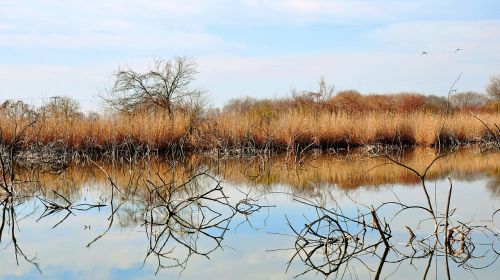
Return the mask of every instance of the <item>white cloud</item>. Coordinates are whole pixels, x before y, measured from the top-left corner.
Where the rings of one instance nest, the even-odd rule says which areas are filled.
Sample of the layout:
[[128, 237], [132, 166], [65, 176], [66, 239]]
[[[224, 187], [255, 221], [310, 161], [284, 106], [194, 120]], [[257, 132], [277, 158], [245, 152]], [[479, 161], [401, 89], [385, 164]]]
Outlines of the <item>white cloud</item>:
[[79, 100], [83, 108], [87, 110], [95, 110], [99, 109], [99, 101], [98, 94], [109, 87], [112, 71], [116, 70], [116, 65], [102, 63], [84, 67], [59, 66], [49, 65], [10, 65], [0, 64], [0, 85], [2, 85], [2, 91], [0, 91], [0, 100], [11, 99], [20, 99], [32, 105], [40, 105], [48, 100], [52, 96], [61, 95], [70, 96]]
[[12, 27], [10, 25], [6, 24], [4, 24], [0, 23], [0, 31], [3, 31], [8, 30]]
[[[339, 90], [346, 89], [356, 89], [364, 93], [383, 92], [415, 91], [430, 94], [446, 95], [450, 85], [461, 71], [463, 75], [457, 86], [459, 90], [483, 91], [491, 75], [499, 74], [500, 61], [483, 56], [481, 52], [472, 52], [465, 50], [460, 54], [420, 56], [419, 51], [395, 52], [341, 52], [303, 55], [261, 56], [250, 57], [246, 56], [211, 55], [197, 57], [200, 70], [194, 85], [208, 91], [212, 105], [222, 105], [230, 99], [244, 96], [265, 97], [287, 96], [291, 87], [301, 90], [315, 90], [319, 79], [322, 75]], [[96, 62], [87, 65], [69, 66], [35, 65], [0, 65], [0, 83], [2, 87], [0, 99], [19, 98], [38, 105], [41, 101], [37, 98], [47, 98], [57, 95], [68, 95], [80, 100], [84, 109], [89, 110], [99, 109], [99, 99], [97, 95], [110, 87], [113, 73], [118, 67], [126, 65], [138, 71], [144, 71], [153, 58], [149, 54], [134, 59]]]
[[429, 94], [445, 95], [451, 83], [456, 79], [460, 72], [464, 72], [463, 76], [457, 86], [459, 90], [469, 90], [482, 91], [487, 82], [489, 76], [497, 73], [499, 68], [499, 61], [488, 61], [488, 58], [465, 52], [460, 56], [422, 57], [419, 52], [396, 53], [390, 52], [345, 52], [341, 53], [327, 53], [311, 55], [295, 55], [251, 58], [247, 57], [213, 57], [200, 59], [200, 73], [198, 82], [209, 89], [212, 95], [219, 105], [231, 98], [246, 96], [263, 97], [284, 96], [288, 94], [290, 87], [307, 90], [316, 89], [319, 78], [323, 76], [339, 90], [346, 89], [357, 89], [364, 93], [377, 93], [408, 91], [413, 91]]
[[[23, 97], [66, 94], [90, 100], [102, 89], [107, 87], [112, 72], [125, 63], [136, 69], [145, 65], [155, 56], [169, 57], [175, 54], [198, 56], [200, 66], [199, 85], [207, 89], [214, 97], [214, 103], [220, 104], [232, 97], [247, 95], [266, 97], [287, 94], [289, 86], [311, 89], [322, 74], [339, 88], [355, 88], [365, 92], [413, 90], [429, 93], [443, 93], [459, 72], [465, 71], [461, 84], [464, 89], [481, 90], [490, 75], [497, 74], [500, 67], [500, 20], [452, 21], [412, 21], [421, 13], [426, 16], [430, 1], [401, 1], [251, 0], [235, 1], [225, 0], [209, 1], [193, 0], [185, 1], [131, 0], [118, 2], [109, 0], [95, 1], [31, 1], [4, 1], [0, 7], [0, 47], [19, 54], [19, 57], [6, 57], [11, 65], [0, 64], [1, 98]], [[275, 56], [266, 54], [267, 47], [253, 49], [251, 42], [258, 41], [259, 31], [251, 32], [256, 38], [247, 38], [248, 46], [226, 39], [225, 35], [209, 29], [213, 25], [262, 27], [267, 26], [286, 26], [288, 31], [305, 22], [347, 23], [352, 24], [375, 22], [378, 29], [361, 38], [365, 33], [356, 33], [356, 43], [365, 44], [356, 51], [349, 51], [351, 46], [342, 47], [343, 51], [338, 50], [316, 54], [306, 46], [292, 54]], [[45, 65], [34, 65], [22, 56], [24, 50], [36, 52], [36, 59], [47, 52], [51, 56], [44, 61]], [[427, 58], [419, 55], [423, 48], [432, 53]], [[78, 64], [70, 66], [66, 61], [68, 57]], [[458, 55], [453, 54], [456, 48], [465, 49]], [[101, 51], [96, 57], [88, 49]], [[244, 51], [252, 49], [253, 57]], [[269, 45], [275, 54], [279, 51]], [[342, 41], [343, 37], [331, 39]], [[86, 56], [78, 60], [83, 52]]]
[[[393, 20], [406, 21], [427, 13], [429, 1], [379, 1], [357, 0], [347, 1], [331, 0], [245, 0], [241, 1], [225, 0], [208, 1], [196, 0], [179, 1], [167, 0], [130, 0], [117, 2], [109, 0], [96, 1], [88, 0], [63, 1], [49, 0], [43, 2], [30, 0], [26, 1], [4, 1], [0, 7], [0, 17], [4, 23], [0, 23], [0, 44], [18, 46], [22, 44], [33, 46], [39, 43], [43, 46], [57, 45], [57, 40], [63, 40], [59, 47], [81, 44], [87, 47], [93, 42], [106, 45], [110, 42], [125, 47], [129, 45], [139, 45], [141, 40], [145, 40], [144, 45], [155, 45], [154, 40], [168, 41], [168, 45], [179, 44], [182, 49], [193, 39], [191, 46], [199, 46], [204, 47], [206, 42], [222, 41], [223, 39], [206, 31], [208, 26], [219, 25], [234, 27], [239, 26], [287, 26], [292, 28], [298, 24], [317, 22], [352, 24], [387, 22]], [[4, 33], [7, 27], [10, 33]], [[186, 35], [176, 38], [181, 33]], [[173, 39], [168, 39], [173, 34]], [[120, 39], [126, 37], [131, 39]]]
[[62, 34], [40, 34], [36, 33], [20, 34], [4, 34], [0, 42], [0, 46], [11, 47], [44, 47], [60, 49], [83, 49], [94, 48], [98, 49], [115, 48], [120, 48], [121, 51], [133, 48], [144, 50], [152, 50], [156, 49], [171, 50], [197, 50], [239, 48], [244, 48], [242, 44], [227, 42], [218, 36], [207, 33], [174, 31], [169, 31], [158, 34], [146, 31], [142, 32], [138, 31], [136, 32], [104, 33]]
[[492, 59], [499, 59], [500, 55], [497, 50], [500, 49], [500, 20], [483, 20], [481, 21], [417, 21], [392, 24], [378, 29], [371, 33], [371, 37], [389, 45], [409, 49], [413, 48], [417, 50], [426, 49], [430, 52], [440, 53], [452, 52], [457, 48], [461, 48], [471, 53], [478, 52], [476, 55], [484, 56], [488, 55]]
[[[43, 30], [53, 32], [57, 29], [66, 30], [87, 30], [96, 27], [96, 22], [106, 19], [113, 21], [130, 22], [156, 29], [167, 26], [182, 26], [182, 28], [202, 28], [211, 24], [232, 26], [239, 25], [283, 25], [307, 22], [352, 22], [359, 21], [363, 22], [386, 21], [390, 19], [404, 19], [424, 12], [422, 1], [379, 1], [357, 0], [344, 1], [334, 0], [245, 0], [241, 1], [227, 0], [217, 0], [213, 1], [193, 0], [182, 1], [170, 0], [131, 0], [118, 2], [109, 0], [94, 1], [90, 0], [61, 1], [51, 0], [41, 2], [29, 0], [27, 1], [8, 1], [0, 7], [0, 16], [14, 22], [20, 30], [27, 29]], [[115, 29], [111, 26], [107, 26], [106, 30], [111, 31]]]
[[120, 47], [121, 51], [132, 48], [139, 48], [143, 50], [159, 49], [172, 50], [225, 50], [229, 48], [240, 49], [243, 45], [233, 42], [227, 42], [218, 35], [206, 32], [200, 21], [206, 10], [211, 9], [206, 2], [192, 1], [145, 1], [132, 0], [118, 4], [114, 1], [73, 1], [69, 2], [53, 1], [47, 1], [43, 5], [38, 2], [24, 2], [17, 4], [13, 2], [0, 7], [0, 17], [4, 18], [11, 30], [4, 32], [4, 24], [0, 25], [0, 46], [7, 47], [29, 47], [33, 48], [44, 47], [60, 49], [75, 49]]
[[349, 18], [378, 17], [386, 16], [395, 12], [400, 12], [403, 10], [392, 4], [392, 9], [388, 9], [388, 5], [391, 5], [383, 2], [369, 1], [337, 1], [315, 0], [283, 0], [280, 6], [294, 12], [315, 16], [338, 16], [344, 18]]

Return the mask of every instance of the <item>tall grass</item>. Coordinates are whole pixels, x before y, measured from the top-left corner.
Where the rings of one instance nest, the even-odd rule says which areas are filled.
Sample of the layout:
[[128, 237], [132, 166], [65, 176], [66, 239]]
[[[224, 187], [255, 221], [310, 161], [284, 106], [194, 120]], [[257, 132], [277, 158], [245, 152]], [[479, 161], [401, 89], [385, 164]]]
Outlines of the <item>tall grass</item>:
[[[96, 118], [40, 118], [34, 126], [27, 130], [22, 143], [24, 146], [57, 144], [76, 151], [85, 150], [103, 151], [128, 145], [135, 147], [139, 146], [157, 150], [180, 149], [187, 151], [208, 151], [218, 149], [239, 149], [246, 146], [258, 150], [266, 147], [275, 150], [284, 150], [297, 146], [324, 149], [343, 147], [354, 147], [373, 144], [415, 146], [433, 146], [446, 139], [451, 140], [444, 144], [477, 143], [486, 137], [488, 131], [483, 124], [468, 113], [457, 112], [447, 116], [435, 113], [415, 112], [405, 113], [383, 112], [349, 113], [341, 112], [291, 110], [272, 114], [249, 112], [222, 112], [210, 115], [194, 124], [190, 116], [186, 114], [179, 114], [173, 117], [163, 114], [148, 115], [144, 114], [131, 116], [125, 115], [118, 115]], [[11, 141], [15, 128], [12, 118], [1, 117], [0, 124], [2, 131], [2, 141]], [[492, 127], [500, 123], [500, 113], [480, 113], [479, 117]], [[28, 123], [24, 120], [18, 122], [18, 131], [21, 123]]]
[[[85, 118], [57, 118], [51, 117], [39, 119], [35, 124], [26, 131], [22, 145], [27, 146], [35, 144], [40, 145], [58, 144], [74, 150], [106, 150], [121, 146], [128, 144], [136, 145], [142, 145], [152, 148], [164, 148], [177, 146], [186, 134], [190, 123], [188, 117], [182, 115], [171, 118], [167, 115], [160, 115], [138, 115], [132, 116], [118, 115], [93, 119]], [[0, 125], [3, 129], [4, 133], [3, 141], [10, 141], [14, 134], [14, 127], [13, 120], [8, 118], [0, 118]]]
[[[250, 113], [239, 113], [231, 112], [219, 114], [211, 120], [214, 124], [206, 134], [217, 140], [217, 143], [231, 147], [236, 147], [250, 143], [260, 148], [269, 143], [275, 148], [282, 149], [286, 148], [293, 144], [304, 146], [310, 145], [323, 149], [350, 146], [354, 147], [366, 145], [379, 144], [429, 146], [436, 145], [443, 136], [451, 137], [457, 143], [471, 143], [481, 141], [486, 133], [486, 129], [483, 124], [469, 114], [461, 112], [446, 116], [442, 114], [433, 114], [421, 112], [401, 113], [378, 112], [358, 113], [331, 113], [323, 111], [317, 112], [302, 112], [293, 110], [279, 114], [270, 118], [256, 116]], [[500, 114], [494, 113], [482, 113], [479, 117], [491, 125], [500, 123]]]

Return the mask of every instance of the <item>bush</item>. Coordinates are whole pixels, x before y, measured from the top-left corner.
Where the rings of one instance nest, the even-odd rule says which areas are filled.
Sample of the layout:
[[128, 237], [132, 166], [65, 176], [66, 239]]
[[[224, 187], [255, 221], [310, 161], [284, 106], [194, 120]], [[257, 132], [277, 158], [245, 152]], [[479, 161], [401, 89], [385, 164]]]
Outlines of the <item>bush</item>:
[[396, 107], [399, 112], [405, 113], [412, 112], [423, 109], [425, 105], [425, 97], [421, 95], [417, 94], [402, 93], [395, 96], [396, 100], [397, 100]]

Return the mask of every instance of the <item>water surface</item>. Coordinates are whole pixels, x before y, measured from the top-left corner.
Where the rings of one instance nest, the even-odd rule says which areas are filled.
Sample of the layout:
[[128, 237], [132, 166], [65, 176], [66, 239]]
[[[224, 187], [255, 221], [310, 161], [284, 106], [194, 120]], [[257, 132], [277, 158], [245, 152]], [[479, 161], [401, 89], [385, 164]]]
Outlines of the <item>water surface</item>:
[[[427, 207], [421, 182], [415, 174], [383, 157], [369, 157], [361, 155], [311, 155], [301, 158], [287, 159], [283, 157], [236, 159], [191, 158], [178, 161], [151, 159], [138, 162], [116, 161], [97, 161], [98, 165], [107, 171], [116, 187], [112, 185], [103, 171], [91, 162], [74, 162], [60, 173], [46, 167], [19, 170], [18, 180], [31, 180], [19, 188], [17, 197], [3, 200], [0, 257], [0, 279], [170, 279], [290, 279], [296, 276], [300, 279], [373, 279], [377, 277], [395, 279], [442, 279], [447, 277], [442, 231], [444, 220], [440, 219], [439, 238], [429, 237], [435, 229], [428, 213], [419, 208], [401, 210], [401, 204], [413, 207]], [[500, 251], [498, 232], [500, 199], [500, 155], [471, 149], [459, 151], [437, 161], [428, 173], [426, 184], [436, 216], [445, 212], [451, 180], [453, 187], [450, 206], [450, 228], [459, 228], [448, 254], [448, 266], [451, 279], [496, 279], [500, 266], [496, 260]], [[394, 158], [422, 173], [436, 154], [435, 150], [425, 149], [408, 152]], [[389, 224], [391, 248], [387, 253], [371, 214], [372, 206], [383, 225]], [[418, 240], [408, 244], [409, 234], [406, 225], [412, 230]]]

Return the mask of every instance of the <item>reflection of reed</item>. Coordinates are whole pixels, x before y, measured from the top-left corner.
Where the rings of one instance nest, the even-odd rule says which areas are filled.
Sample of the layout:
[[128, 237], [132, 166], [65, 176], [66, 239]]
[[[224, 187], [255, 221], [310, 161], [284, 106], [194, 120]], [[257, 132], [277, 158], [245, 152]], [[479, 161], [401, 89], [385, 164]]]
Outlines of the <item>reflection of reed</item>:
[[[343, 189], [351, 189], [366, 186], [378, 186], [398, 184], [411, 185], [419, 183], [419, 178], [407, 170], [391, 163], [383, 157], [370, 158], [354, 154], [347, 157], [337, 156], [323, 156], [307, 159], [305, 164], [298, 166], [285, 166], [286, 159], [282, 157], [274, 157], [265, 161], [258, 158], [246, 159], [228, 159], [220, 160], [192, 157], [182, 163], [166, 161], [157, 161], [143, 162], [132, 165], [107, 162], [98, 163], [108, 170], [118, 186], [143, 185], [145, 178], [159, 184], [157, 174], [161, 174], [163, 179], [171, 182], [182, 181], [203, 167], [209, 168], [213, 174], [217, 174], [221, 179], [236, 184], [245, 184], [266, 186], [289, 185], [296, 191], [312, 191], [323, 185], [334, 185]], [[492, 182], [496, 182], [500, 176], [500, 153], [480, 153], [476, 150], [462, 149], [437, 162], [430, 170], [427, 179], [433, 180], [450, 176], [460, 180], [475, 180], [482, 177], [491, 177]], [[81, 190], [91, 185], [95, 187], [103, 186], [108, 182], [106, 177], [93, 164], [70, 164], [62, 175], [57, 175], [46, 172], [37, 173], [38, 181], [44, 192], [48, 194], [54, 189], [67, 196], [78, 196]], [[423, 170], [436, 154], [434, 149], [417, 149], [401, 155], [402, 162], [414, 167], [419, 171]], [[25, 170], [19, 174], [21, 178], [33, 178], [35, 171], [31, 170]], [[487, 185], [492, 194], [498, 194], [499, 184], [492, 183]], [[142, 192], [140, 187], [137, 192]]]
[[[22, 180], [36, 180], [36, 185], [31, 188], [40, 191], [47, 197], [52, 197], [52, 190], [56, 190], [64, 196], [72, 199], [81, 196], [83, 192], [89, 189], [95, 190], [105, 194], [109, 188], [107, 176], [95, 165], [89, 162], [83, 163], [71, 163], [62, 173], [53, 174], [44, 170], [31, 169], [27, 170], [20, 170], [18, 177]], [[132, 165], [124, 163], [105, 161], [97, 163], [107, 171], [119, 188], [131, 188], [138, 187], [137, 194], [147, 196], [148, 190], [144, 187], [146, 179], [156, 184], [162, 183], [160, 178], [167, 183], [181, 182], [192, 175], [199, 170], [199, 161], [193, 159], [182, 163], [152, 160], [149, 162], [137, 162]]]
[[[264, 164], [258, 159], [248, 161], [236, 160], [231, 160], [219, 166], [224, 177], [236, 183], [245, 184], [270, 185], [287, 184], [298, 190], [309, 190], [321, 185], [335, 185], [343, 189], [351, 189], [363, 186], [377, 186], [397, 184], [411, 185], [419, 183], [420, 179], [411, 172], [392, 163], [385, 158], [370, 158], [359, 155], [351, 155], [346, 157], [323, 156], [311, 160], [302, 166], [285, 168], [285, 158], [274, 158]], [[434, 166], [430, 169], [427, 178], [431, 180], [452, 176], [460, 180], [476, 179], [480, 177], [489, 177], [498, 178], [500, 174], [500, 153], [494, 153], [482, 154], [473, 150], [460, 150], [436, 162]], [[423, 171], [428, 164], [436, 155], [435, 149], [416, 149], [401, 156], [401, 161], [416, 168], [419, 172]]]

